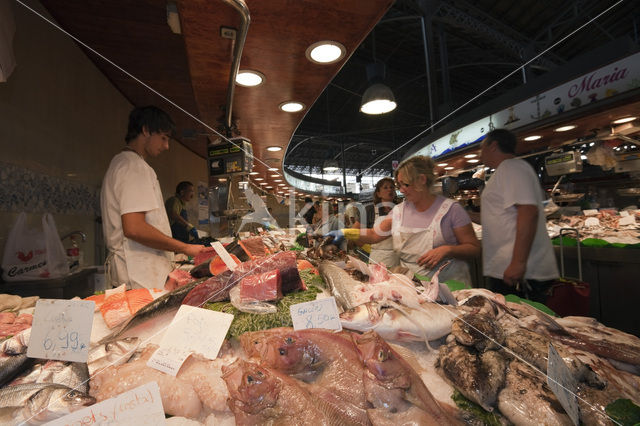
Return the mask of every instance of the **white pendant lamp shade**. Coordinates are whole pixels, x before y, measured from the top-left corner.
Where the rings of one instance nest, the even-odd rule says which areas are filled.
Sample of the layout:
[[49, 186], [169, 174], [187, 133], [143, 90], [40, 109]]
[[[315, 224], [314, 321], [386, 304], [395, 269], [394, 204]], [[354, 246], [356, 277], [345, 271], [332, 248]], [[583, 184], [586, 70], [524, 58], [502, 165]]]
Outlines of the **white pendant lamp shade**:
[[326, 172], [330, 172], [339, 170], [339, 166], [337, 161], [335, 160], [327, 160], [324, 162], [323, 169]]
[[376, 83], [371, 86], [364, 92], [360, 111], [364, 113], [374, 115], [387, 113], [395, 109], [397, 105], [393, 93], [389, 87], [381, 83]]

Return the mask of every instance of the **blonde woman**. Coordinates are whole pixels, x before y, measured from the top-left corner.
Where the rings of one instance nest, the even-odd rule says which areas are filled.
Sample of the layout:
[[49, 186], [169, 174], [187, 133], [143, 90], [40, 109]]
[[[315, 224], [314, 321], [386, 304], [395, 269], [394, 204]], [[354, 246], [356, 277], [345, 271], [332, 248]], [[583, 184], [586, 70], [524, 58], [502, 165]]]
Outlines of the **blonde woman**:
[[[383, 220], [372, 229], [346, 229], [329, 232], [339, 241], [342, 237], [362, 243], [378, 243], [391, 237], [394, 249], [399, 259], [398, 264], [408, 268], [413, 272], [422, 275], [431, 276], [439, 266], [449, 259], [451, 263], [442, 271], [439, 277], [441, 281], [453, 279], [471, 284], [467, 263], [463, 260], [479, 256], [481, 249], [480, 243], [476, 237], [469, 217], [463, 207], [453, 200], [432, 193], [432, 187], [435, 181], [433, 160], [426, 156], [415, 156], [402, 162], [395, 173], [396, 186], [405, 198], [404, 202], [395, 206]], [[385, 265], [391, 267], [397, 265]]]

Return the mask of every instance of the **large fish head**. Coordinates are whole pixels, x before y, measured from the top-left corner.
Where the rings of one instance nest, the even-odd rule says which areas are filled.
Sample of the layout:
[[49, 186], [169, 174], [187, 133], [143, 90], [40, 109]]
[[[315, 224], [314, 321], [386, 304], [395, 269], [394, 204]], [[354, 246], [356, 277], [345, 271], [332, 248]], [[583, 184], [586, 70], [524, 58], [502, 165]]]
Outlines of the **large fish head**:
[[271, 368], [291, 374], [312, 370], [317, 366], [318, 354], [318, 350], [317, 346], [307, 339], [299, 336], [292, 328], [282, 328], [259, 332], [246, 333], [239, 337], [245, 352], [250, 357], [258, 357], [266, 365]]
[[276, 404], [282, 385], [281, 381], [266, 369], [256, 364], [239, 359], [230, 365], [222, 367], [222, 377], [226, 384], [230, 395], [229, 404], [240, 409], [245, 412], [251, 414], [255, 414], [267, 408], [272, 407]]
[[354, 335], [354, 341], [365, 366], [372, 375], [384, 386], [389, 389], [394, 388], [401, 388], [405, 389], [411, 387], [411, 380], [410, 375], [405, 366], [400, 359], [400, 356], [376, 333], [372, 331], [359, 336]]
[[35, 418], [42, 421], [50, 420], [53, 418], [76, 411], [86, 406], [95, 404], [96, 399], [88, 394], [63, 386], [54, 385], [45, 387], [31, 396], [27, 402], [27, 406], [30, 413]]

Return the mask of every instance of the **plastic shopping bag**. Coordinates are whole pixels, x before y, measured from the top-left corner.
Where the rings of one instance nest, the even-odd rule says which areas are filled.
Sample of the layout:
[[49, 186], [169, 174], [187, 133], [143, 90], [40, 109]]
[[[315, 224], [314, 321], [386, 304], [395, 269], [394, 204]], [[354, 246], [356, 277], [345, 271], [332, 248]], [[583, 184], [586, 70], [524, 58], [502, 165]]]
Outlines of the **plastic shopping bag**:
[[69, 267], [65, 251], [61, 241], [52, 215], [47, 213], [42, 216], [42, 229], [29, 229], [26, 224], [26, 215], [23, 211], [18, 217], [10, 232], [6, 243], [2, 261], [2, 276], [5, 281], [18, 281], [44, 279], [61, 277], [69, 274]]

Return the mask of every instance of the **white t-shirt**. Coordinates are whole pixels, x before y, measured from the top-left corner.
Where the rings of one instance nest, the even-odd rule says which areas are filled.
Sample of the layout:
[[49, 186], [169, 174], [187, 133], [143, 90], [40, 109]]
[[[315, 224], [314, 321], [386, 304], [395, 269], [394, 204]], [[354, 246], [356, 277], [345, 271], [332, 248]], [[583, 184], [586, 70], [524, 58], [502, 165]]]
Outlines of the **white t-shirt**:
[[169, 237], [171, 232], [159, 183], [155, 171], [135, 152], [124, 151], [114, 156], [104, 177], [101, 193], [101, 206], [104, 236], [107, 247], [114, 256], [112, 268], [115, 267], [118, 284], [125, 283], [130, 284], [132, 288], [162, 288], [170, 270], [173, 253], [148, 247], [124, 237], [122, 226], [121, 215], [136, 212], [145, 212], [145, 221]]
[[539, 211], [536, 232], [527, 263], [525, 278], [535, 280], [548, 280], [559, 277], [554, 251], [546, 230], [544, 213], [542, 205], [543, 197], [543, 192], [538, 181], [538, 177], [532, 167], [525, 161], [521, 159], [507, 159], [500, 164], [488, 181], [481, 195], [481, 214], [483, 258], [483, 275], [502, 279], [504, 271], [510, 263], [512, 258], [516, 232], [517, 212], [516, 205], [536, 205]]

